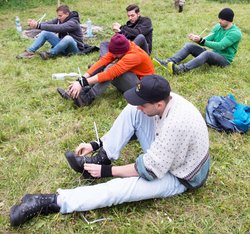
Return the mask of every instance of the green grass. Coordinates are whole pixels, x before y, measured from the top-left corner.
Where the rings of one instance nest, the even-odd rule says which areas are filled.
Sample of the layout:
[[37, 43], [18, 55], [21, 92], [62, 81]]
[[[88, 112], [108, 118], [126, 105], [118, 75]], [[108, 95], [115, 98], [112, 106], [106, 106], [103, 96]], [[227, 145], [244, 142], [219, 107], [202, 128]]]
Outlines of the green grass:
[[[31, 60], [16, 60], [15, 56], [26, 48], [32, 41], [20, 39], [15, 30], [15, 15], [20, 17], [24, 28], [28, 18], [38, 18], [46, 12], [48, 20], [55, 16], [56, 0], [54, 5], [45, 5], [35, 8], [0, 9], [0, 96], [0, 108], [1, 112], [0, 123], [0, 146], [1, 152], [0, 169], [0, 233], [240, 233], [250, 232], [249, 185], [250, 133], [243, 135], [222, 133], [209, 129], [212, 161], [211, 173], [205, 187], [193, 193], [187, 193], [173, 198], [144, 201], [91, 211], [86, 213], [89, 220], [105, 217], [113, 220], [90, 225], [86, 224], [78, 213], [63, 216], [59, 214], [35, 218], [18, 229], [11, 228], [9, 224], [9, 211], [11, 206], [18, 202], [25, 193], [55, 192], [58, 187], [69, 188], [90, 183], [81, 179], [79, 175], [70, 169], [63, 155], [66, 149], [72, 150], [82, 141], [89, 141], [95, 138], [92, 121], [96, 121], [100, 136], [107, 131], [126, 103], [120, 94], [112, 87], [90, 107], [79, 109], [74, 108], [72, 103], [62, 100], [55, 91], [57, 87], [67, 87], [67, 81], [53, 81], [50, 74], [61, 72], [77, 72], [78, 65], [85, 72], [87, 66], [98, 59], [98, 53], [82, 56], [76, 56], [46, 61], [41, 61], [38, 56]], [[250, 81], [249, 4], [225, 4], [202, 0], [188, 0], [183, 13], [177, 13], [169, 1], [136, 1], [141, 7], [142, 14], [150, 16], [154, 26], [153, 52], [151, 57], [168, 58], [187, 41], [188, 32], [200, 33], [204, 28], [211, 28], [217, 21], [218, 12], [225, 7], [231, 7], [235, 12], [235, 23], [242, 29], [243, 37], [238, 53], [233, 64], [225, 69], [205, 66], [179, 76], [171, 76], [157, 67], [157, 73], [168, 79], [174, 91], [182, 95], [195, 104], [203, 114], [208, 98], [213, 95], [221, 95], [234, 94], [239, 102], [250, 105]], [[90, 18], [94, 24], [103, 26], [105, 30], [94, 39], [85, 42], [96, 45], [112, 36], [110, 25], [116, 21], [122, 23], [127, 21], [125, 7], [131, 2], [126, 0], [94, 1], [71, 0], [70, 4], [71, 8], [80, 12], [82, 23]], [[133, 142], [123, 150], [117, 165], [133, 162], [140, 150], [138, 144]]]

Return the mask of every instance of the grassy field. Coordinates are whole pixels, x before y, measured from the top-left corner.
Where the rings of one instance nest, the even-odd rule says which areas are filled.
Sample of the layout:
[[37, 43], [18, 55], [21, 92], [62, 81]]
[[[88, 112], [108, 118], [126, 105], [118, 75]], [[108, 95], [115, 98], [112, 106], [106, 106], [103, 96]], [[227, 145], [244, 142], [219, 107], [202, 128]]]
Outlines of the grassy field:
[[[77, 109], [69, 102], [62, 100], [56, 92], [56, 87], [67, 87], [67, 81], [53, 81], [50, 74], [62, 72], [76, 72], [79, 66], [83, 73], [89, 65], [98, 59], [98, 53], [82, 56], [75, 56], [68, 58], [61, 57], [54, 60], [42, 61], [39, 56], [29, 60], [18, 60], [14, 57], [30, 45], [32, 41], [20, 38], [15, 29], [15, 15], [20, 16], [24, 29], [28, 18], [38, 18], [47, 12], [47, 20], [55, 16], [56, 0], [54, 5], [41, 5], [36, 8], [27, 8], [20, 10], [0, 9], [0, 112], [0, 233], [240, 233], [250, 233], [250, 187], [249, 164], [250, 154], [250, 133], [243, 135], [222, 133], [209, 129], [212, 161], [211, 173], [206, 185], [198, 191], [167, 199], [150, 200], [91, 211], [85, 214], [90, 221], [99, 218], [111, 218], [112, 220], [94, 224], [87, 224], [79, 213], [64, 215], [58, 214], [35, 218], [18, 228], [11, 228], [9, 224], [9, 211], [11, 206], [19, 202], [24, 193], [44, 193], [55, 192], [57, 188], [71, 188], [81, 185], [91, 184], [69, 168], [64, 157], [65, 149], [73, 150], [80, 142], [95, 139], [93, 120], [97, 123], [99, 134], [103, 135], [110, 127], [126, 103], [120, 94], [112, 87], [90, 107]], [[143, 14], [151, 17], [154, 27], [153, 50], [152, 57], [168, 58], [188, 40], [186, 35], [190, 32], [199, 34], [206, 28], [210, 29], [217, 21], [218, 12], [225, 7], [231, 7], [235, 12], [235, 22], [242, 30], [243, 38], [233, 65], [223, 69], [205, 65], [188, 73], [172, 77], [163, 70], [157, 68], [157, 73], [168, 79], [174, 91], [182, 95], [196, 105], [203, 114], [208, 98], [213, 95], [225, 95], [232, 93], [240, 103], [250, 105], [250, 43], [249, 12], [250, 8], [249, 4], [225, 4], [202, 0], [188, 0], [183, 13], [177, 13], [171, 1], [149, 0], [137, 1]], [[93, 39], [85, 42], [89, 44], [96, 45], [112, 36], [111, 26], [113, 22], [123, 23], [127, 20], [125, 7], [132, 2], [123, 0], [95, 1], [69, 0], [71, 8], [80, 12], [82, 24], [90, 17], [94, 25], [103, 26], [104, 30]], [[140, 151], [140, 146], [133, 142], [122, 151], [122, 157], [116, 162], [117, 165], [133, 162]]]

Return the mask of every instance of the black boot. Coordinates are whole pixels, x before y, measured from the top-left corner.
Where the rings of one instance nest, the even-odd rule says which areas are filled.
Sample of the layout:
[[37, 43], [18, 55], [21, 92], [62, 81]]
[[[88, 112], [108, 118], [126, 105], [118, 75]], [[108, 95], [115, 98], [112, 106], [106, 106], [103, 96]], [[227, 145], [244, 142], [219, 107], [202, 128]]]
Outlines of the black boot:
[[92, 92], [91, 87], [87, 86], [89, 87], [85, 87], [80, 93], [79, 95], [75, 100], [74, 98], [74, 103], [79, 107], [88, 106], [94, 101], [95, 97], [95, 96]]
[[104, 149], [102, 148], [100, 148], [96, 155], [92, 156], [79, 156], [72, 152], [66, 152], [65, 155], [68, 162], [71, 168], [77, 172], [83, 173], [83, 176], [86, 178], [94, 178], [86, 171], [84, 171], [84, 163], [89, 163], [103, 165], [110, 165], [111, 163], [111, 162], [107, 156], [107, 155]]
[[57, 88], [57, 90], [61, 97], [67, 100], [70, 100], [71, 98], [67, 92], [63, 89], [61, 88]]
[[56, 194], [26, 194], [22, 199], [20, 205], [15, 205], [11, 207], [10, 214], [10, 220], [11, 226], [18, 226], [24, 223], [28, 220], [39, 214], [47, 215], [50, 213], [56, 213], [60, 211], [60, 207], [57, 205], [56, 200]]

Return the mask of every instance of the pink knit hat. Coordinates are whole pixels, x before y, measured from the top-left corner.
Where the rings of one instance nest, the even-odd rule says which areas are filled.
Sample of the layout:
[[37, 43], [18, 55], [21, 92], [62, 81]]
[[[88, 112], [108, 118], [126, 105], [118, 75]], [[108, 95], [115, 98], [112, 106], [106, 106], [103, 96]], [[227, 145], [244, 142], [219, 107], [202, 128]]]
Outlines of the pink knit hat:
[[113, 54], [125, 54], [129, 49], [129, 47], [130, 45], [128, 40], [124, 35], [117, 33], [111, 38], [108, 49], [110, 53], [111, 52]]

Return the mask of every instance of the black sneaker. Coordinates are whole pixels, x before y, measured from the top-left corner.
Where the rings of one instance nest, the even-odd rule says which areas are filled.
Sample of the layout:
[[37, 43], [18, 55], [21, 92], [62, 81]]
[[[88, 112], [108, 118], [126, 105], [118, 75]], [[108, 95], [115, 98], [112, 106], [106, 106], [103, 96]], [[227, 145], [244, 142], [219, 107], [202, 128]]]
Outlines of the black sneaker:
[[67, 100], [71, 99], [71, 98], [67, 92], [63, 89], [61, 88], [57, 88], [57, 90], [61, 97]]
[[77, 172], [82, 173], [85, 178], [89, 178], [89, 175], [91, 178], [91, 175], [86, 171], [84, 171], [84, 163], [98, 164], [101, 165], [110, 165], [111, 163], [111, 162], [107, 156], [107, 155], [104, 149], [103, 148], [99, 148], [101, 149], [93, 156], [79, 156], [77, 155], [73, 152], [66, 152], [65, 155], [68, 162], [71, 168]]
[[50, 213], [56, 213], [60, 211], [60, 207], [57, 205], [56, 200], [56, 194], [26, 194], [22, 199], [20, 204], [12, 206], [10, 212], [10, 220], [11, 226], [18, 226], [24, 223], [28, 220], [41, 213], [42, 214], [47, 215]]
[[153, 58], [153, 61], [154, 65], [159, 66], [167, 70], [168, 69], [167, 66], [167, 62], [163, 60], [161, 60], [157, 58]]
[[53, 57], [51, 53], [44, 51], [46, 52], [40, 52], [39, 54], [42, 59], [45, 60], [52, 58], [53, 58]]

